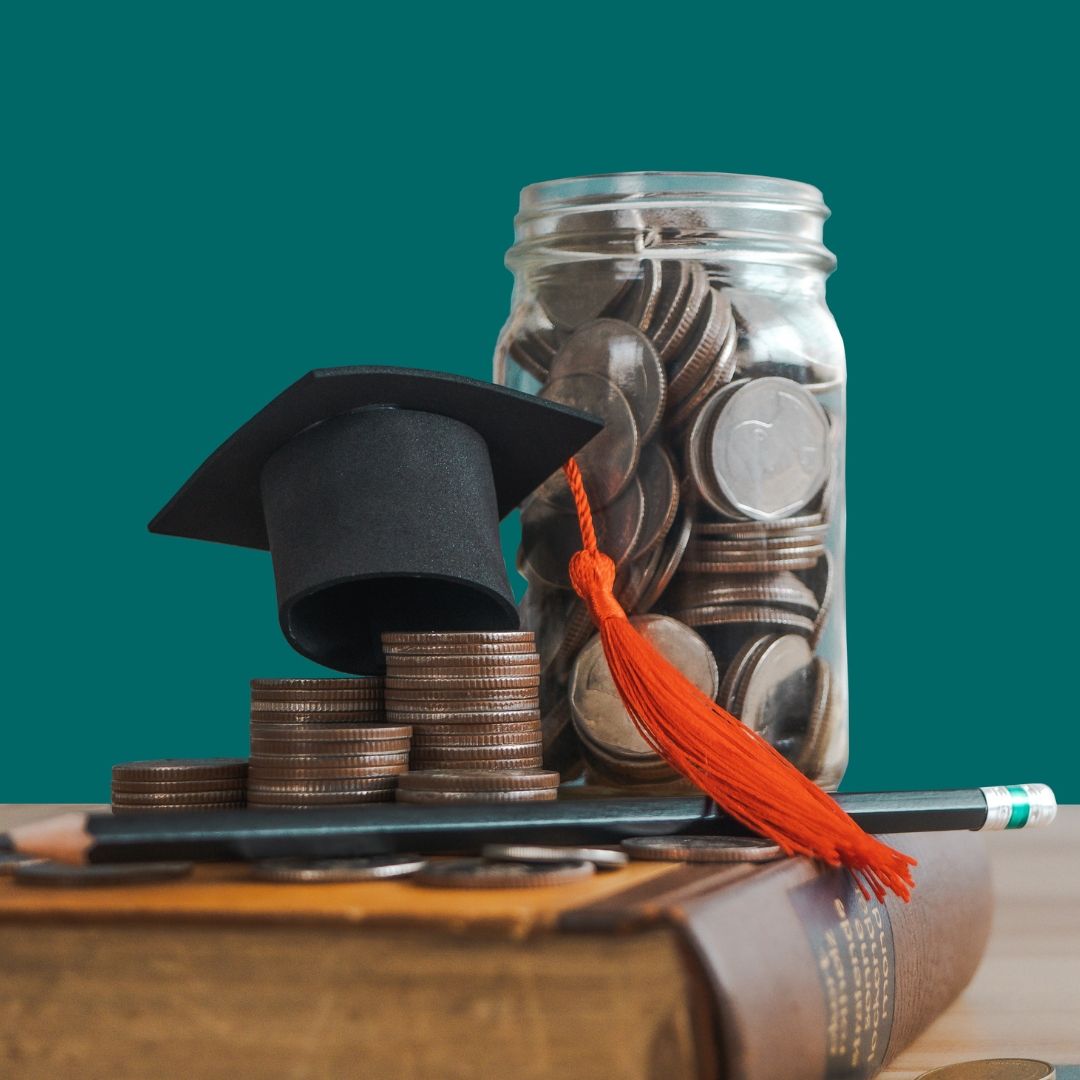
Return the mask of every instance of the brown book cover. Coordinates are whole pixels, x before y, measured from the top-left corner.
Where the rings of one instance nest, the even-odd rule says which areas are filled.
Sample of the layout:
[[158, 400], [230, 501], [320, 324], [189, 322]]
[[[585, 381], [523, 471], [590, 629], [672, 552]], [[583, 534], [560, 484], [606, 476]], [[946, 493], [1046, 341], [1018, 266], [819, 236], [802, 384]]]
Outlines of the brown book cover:
[[864, 901], [848, 875], [799, 860], [729, 866], [642, 864], [555, 889], [458, 891], [427, 889], [405, 881], [313, 886], [255, 883], [241, 866], [204, 867], [188, 882], [74, 892], [31, 887], [0, 878], [0, 1075], [13, 1077], [208, 1078], [538, 1078], [724, 1078], [730, 1080], [832, 1080], [872, 1076], [952, 1001], [975, 972], [988, 935], [991, 900], [982, 838], [968, 832], [900, 836], [894, 842], [920, 860], [912, 903]]

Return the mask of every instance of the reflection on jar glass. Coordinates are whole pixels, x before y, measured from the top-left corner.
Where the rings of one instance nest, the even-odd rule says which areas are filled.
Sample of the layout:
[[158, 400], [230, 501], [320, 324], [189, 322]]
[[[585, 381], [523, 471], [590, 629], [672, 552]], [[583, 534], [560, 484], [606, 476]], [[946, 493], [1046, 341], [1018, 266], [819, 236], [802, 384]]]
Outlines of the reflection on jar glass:
[[[794, 181], [737, 175], [636, 173], [553, 181], [524, 188], [508, 263], [515, 277], [511, 311], [495, 349], [495, 381], [600, 415], [606, 427], [577, 457], [596, 520], [599, 545], [617, 564], [616, 594], [628, 614], [662, 616], [648, 624], [674, 664], [699, 683], [702, 650], [716, 662], [715, 700], [766, 738], [808, 776], [827, 789], [837, 787], [847, 763], [847, 676], [843, 602], [845, 361], [842, 340], [825, 301], [825, 281], [836, 262], [821, 241], [827, 210], [818, 189]], [[639, 789], [679, 779], [642, 741], [615, 694], [581, 690], [606, 684], [603, 658], [585, 607], [571, 591], [566, 565], [580, 540], [567, 485], [556, 473], [523, 506], [519, 568], [529, 584], [521, 605], [523, 624], [536, 630], [544, 669], [542, 687], [546, 759], [568, 779], [583, 775], [589, 783]]]

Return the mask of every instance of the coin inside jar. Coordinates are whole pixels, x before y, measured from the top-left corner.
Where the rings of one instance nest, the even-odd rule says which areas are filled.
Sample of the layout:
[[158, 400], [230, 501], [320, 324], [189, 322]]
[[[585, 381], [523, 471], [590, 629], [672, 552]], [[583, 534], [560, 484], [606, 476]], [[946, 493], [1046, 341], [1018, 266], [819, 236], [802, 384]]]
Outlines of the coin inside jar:
[[596, 872], [592, 862], [570, 861], [552, 863], [494, 862], [479, 858], [432, 862], [414, 876], [416, 882], [427, 886], [448, 888], [528, 888], [568, 883], [586, 879]]
[[[574, 723], [583, 739], [593, 742], [603, 749], [622, 756], [655, 756], [655, 752], [642, 736], [625, 708], [617, 690], [605, 657], [601, 640], [598, 634], [585, 646], [575, 662], [570, 681], [569, 696]], [[631, 624], [699, 689], [713, 699], [718, 689], [719, 677], [716, 662], [708, 646], [696, 633], [674, 619], [656, 614], [631, 617]]]
[[662, 364], [652, 344], [644, 334], [623, 322], [609, 318], [593, 320], [577, 329], [559, 350], [551, 363], [550, 380], [556, 381], [564, 376], [580, 373], [599, 375], [619, 389], [632, 410], [641, 442], [646, 442], [658, 425], [666, 397], [666, 378]]
[[483, 858], [495, 861], [546, 863], [558, 863], [582, 861], [592, 863], [598, 870], [611, 870], [620, 868], [628, 864], [629, 858], [625, 852], [616, 849], [563, 846], [553, 846], [501, 844], [485, 845], [482, 851]]
[[729, 507], [738, 516], [771, 521], [789, 516], [808, 504], [820, 491], [830, 471], [832, 442], [828, 418], [818, 401], [800, 385], [785, 378], [769, 377], [746, 380], [721, 399], [701, 448], [707, 479], [703, 493], [722, 514]]
[[555, 326], [571, 330], [612, 310], [629, 290], [640, 273], [640, 268], [634, 260], [597, 259], [560, 263], [549, 267], [536, 283], [538, 301]]
[[622, 848], [634, 859], [665, 861], [732, 863], [742, 862], [764, 862], [779, 858], [783, 855], [781, 847], [767, 840], [754, 837], [710, 836], [648, 836], [622, 840]]
[[750, 728], [778, 747], [793, 737], [792, 731], [804, 732], [809, 718], [811, 689], [810, 683], [812, 652], [805, 637], [793, 633], [775, 636], [751, 661], [739, 686], [735, 687], [728, 709]]
[[385, 879], [415, 874], [425, 866], [426, 860], [417, 855], [382, 855], [374, 856], [325, 859], [284, 858], [260, 861], [252, 865], [252, 875], [259, 880], [294, 883], [339, 883]]

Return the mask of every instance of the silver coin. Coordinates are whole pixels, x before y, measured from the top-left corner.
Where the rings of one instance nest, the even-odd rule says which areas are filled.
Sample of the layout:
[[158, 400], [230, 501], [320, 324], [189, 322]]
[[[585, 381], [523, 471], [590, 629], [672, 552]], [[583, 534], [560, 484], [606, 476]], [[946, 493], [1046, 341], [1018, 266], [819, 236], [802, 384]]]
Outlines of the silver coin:
[[482, 857], [495, 861], [546, 863], [576, 862], [580, 861], [589, 862], [601, 870], [617, 869], [626, 865], [630, 859], [625, 852], [615, 849], [562, 846], [547, 846], [516, 844], [495, 844], [483, 846]]
[[657, 439], [643, 447], [640, 455], [637, 475], [642, 485], [644, 497], [644, 521], [633, 551], [635, 559], [652, 551], [662, 543], [673, 523], [679, 508], [678, 480], [671, 456]]
[[809, 503], [820, 491], [831, 468], [831, 439], [829, 422], [819, 403], [804, 388], [788, 379], [769, 377], [747, 381], [726, 399], [709, 432], [706, 461], [711, 472], [711, 480], [727, 502], [742, 516], [760, 520], [773, 520], [792, 515]]
[[703, 580], [695, 581], [690, 575], [680, 578], [679, 587], [671, 592], [669, 601], [673, 609], [729, 604], [765, 604], [791, 608], [814, 615], [818, 610], [818, 601], [811, 589], [792, 572], [785, 571], [774, 574], [700, 576]]
[[650, 331], [663, 361], [668, 362], [677, 355], [684, 345], [691, 330], [699, 319], [702, 307], [709, 295], [710, 287], [708, 273], [701, 264], [669, 261], [665, 265], [677, 264], [680, 289], [679, 295], [670, 308], [661, 311]]
[[614, 595], [627, 614], [637, 613], [640, 597], [650, 589], [652, 580], [660, 565], [663, 550], [658, 546], [652, 551], [629, 561], [619, 568], [614, 587]]
[[[674, 415], [703, 383], [707, 381], [727, 343], [732, 324], [731, 304], [720, 290], [711, 288], [705, 300], [695, 326], [684, 348], [671, 364], [668, 387], [668, 414]], [[726, 382], [734, 370], [734, 341], [727, 350], [731, 354], [720, 364], [721, 382]]]
[[578, 328], [558, 351], [551, 364], [550, 378], [553, 382], [566, 376], [583, 373], [601, 376], [620, 390], [632, 409], [641, 441], [645, 442], [658, 425], [666, 398], [666, 376], [660, 360], [652, 344], [644, 334], [621, 321], [607, 318], [590, 321]]
[[[619, 388], [608, 379], [595, 374], [578, 373], [551, 380], [539, 393], [540, 398], [577, 408], [604, 421], [605, 427], [575, 455], [593, 510], [607, 506], [628, 486], [637, 466], [641, 442], [633, 409]], [[542, 483], [534, 496], [566, 509], [573, 509], [573, 500], [561, 469]]]
[[700, 411], [725, 384], [731, 380], [734, 370], [734, 358], [737, 336], [734, 324], [731, 322], [718, 350], [700, 382], [686, 395], [675, 409], [670, 411], [667, 420], [669, 428], [682, 429], [692, 422]]
[[731, 625], [751, 625], [765, 627], [779, 627], [797, 631], [808, 636], [813, 632], [813, 621], [803, 615], [782, 608], [763, 605], [746, 605], [724, 604], [684, 609], [672, 609], [672, 615], [690, 627], [696, 628]]
[[[598, 634], [584, 648], [576, 660], [570, 680], [569, 697], [575, 726], [583, 739], [618, 757], [656, 757], [655, 751], [642, 736], [622, 703], [610, 672]], [[706, 643], [688, 627], [667, 616], [647, 615], [631, 617], [631, 624], [667, 659], [710, 699], [715, 697], [719, 682], [716, 662]]]
[[127, 863], [119, 864], [97, 864], [76, 866], [43, 860], [18, 865], [14, 869], [14, 880], [25, 884], [64, 888], [71, 888], [149, 883], [174, 880], [188, 876], [192, 873], [193, 864], [189, 862]]
[[767, 862], [782, 857], [783, 853], [779, 846], [765, 839], [746, 837], [712, 836], [649, 836], [632, 838], [622, 841], [622, 846], [633, 859], [703, 863]]
[[748, 672], [759, 655], [778, 635], [770, 633], [751, 638], [745, 641], [735, 653], [726, 667], [716, 700], [726, 711], [733, 712], [740, 688]]
[[432, 862], [415, 877], [418, 883], [430, 886], [456, 888], [526, 888], [568, 883], [585, 879], [596, 873], [594, 863], [581, 861], [567, 861], [556, 863], [492, 862], [482, 859], [460, 859], [451, 861]]
[[828, 527], [824, 522], [821, 514], [816, 513], [768, 521], [695, 522], [694, 537], [725, 538], [758, 537], [770, 537], [776, 535], [796, 534], [821, 538], [826, 534]]
[[817, 647], [824, 633], [833, 602], [835, 576], [832, 555], [827, 549], [822, 559], [805, 575], [810, 579], [809, 584], [819, 602], [810, 641], [813, 648]]
[[542, 307], [554, 325], [565, 330], [574, 330], [583, 323], [610, 313], [631, 288], [640, 275], [641, 269], [635, 260], [598, 259], [594, 260], [579, 260], [551, 265], [538, 275], [535, 284], [536, 295]]
[[678, 516], [662, 546], [658, 565], [646, 590], [638, 600], [635, 608], [638, 613], [648, 613], [665, 593], [678, 571], [690, 539], [693, 522], [689, 512], [684, 510]]
[[426, 860], [416, 855], [380, 855], [372, 856], [324, 859], [281, 858], [255, 862], [252, 867], [252, 877], [267, 881], [295, 883], [332, 883], [366, 881], [413, 875], [426, 865]]
[[807, 548], [794, 553], [789, 552], [755, 558], [727, 559], [720, 561], [700, 561], [685, 556], [679, 569], [689, 573], [712, 574], [745, 573], [750, 574], [775, 573], [787, 570], [808, 570], [816, 566], [825, 551], [821, 548]]
[[[521, 513], [521, 545], [519, 549], [518, 568], [527, 580], [558, 589], [570, 589], [569, 566], [571, 557], [583, 547], [577, 515], [534, 495], [523, 507]], [[601, 508], [594, 508], [593, 521], [600, 549], [619, 565], [630, 556], [641, 532], [645, 516], [645, 503], [643, 486], [637, 477], [632, 477], [629, 487], [612, 502]]]
[[619, 319], [642, 331], [650, 330], [656, 317], [662, 290], [662, 274], [661, 265], [656, 259], [641, 259], [639, 277], [611, 313]]
[[810, 779], [815, 779], [822, 774], [825, 763], [825, 756], [832, 731], [832, 721], [835, 715], [830, 708], [832, 685], [830, 665], [822, 657], [815, 657], [813, 661], [812, 693], [805, 735], [800, 744], [797, 755], [792, 756], [793, 763]]
[[792, 730], [804, 732], [809, 712], [809, 681], [812, 651], [804, 635], [785, 634], [778, 637], [756, 657], [737, 692], [731, 711], [745, 724], [775, 746], [789, 736]]

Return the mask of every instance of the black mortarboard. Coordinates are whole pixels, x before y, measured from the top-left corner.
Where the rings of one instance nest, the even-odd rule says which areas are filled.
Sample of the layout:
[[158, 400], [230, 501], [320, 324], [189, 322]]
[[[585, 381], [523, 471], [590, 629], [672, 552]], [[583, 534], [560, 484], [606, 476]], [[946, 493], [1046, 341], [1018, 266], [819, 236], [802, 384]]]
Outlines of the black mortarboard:
[[497, 522], [602, 428], [601, 422], [584, 413], [499, 386], [457, 376], [403, 368], [358, 366], [313, 370], [280, 394], [218, 448], [149, 524], [152, 532], [270, 550], [275, 568], [280, 624], [286, 637], [298, 652], [331, 668], [357, 674], [377, 672], [381, 665], [380, 633], [385, 630], [514, 630], [519, 622], [500, 547]]

